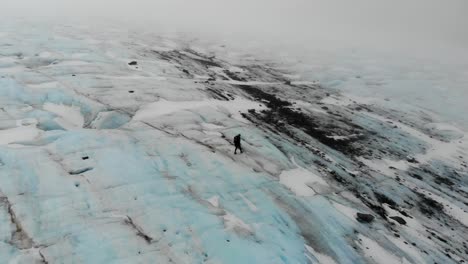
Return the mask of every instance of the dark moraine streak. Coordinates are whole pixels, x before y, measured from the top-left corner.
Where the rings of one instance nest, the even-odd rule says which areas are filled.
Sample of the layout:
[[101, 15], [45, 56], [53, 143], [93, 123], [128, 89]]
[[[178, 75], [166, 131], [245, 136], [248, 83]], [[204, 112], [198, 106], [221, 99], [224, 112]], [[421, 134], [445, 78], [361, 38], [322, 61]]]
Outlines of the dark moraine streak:
[[[352, 156], [357, 156], [361, 154], [361, 148], [358, 143], [365, 138], [366, 131], [361, 127], [355, 125], [345, 124], [337, 120], [333, 122], [341, 123], [335, 127], [347, 127], [351, 130], [347, 134], [359, 134], [360, 136], [349, 139], [337, 140], [329, 136], [334, 134], [333, 127], [329, 125], [325, 127], [321, 126], [322, 121], [314, 118], [292, 108], [292, 103], [281, 99], [254, 86], [250, 85], [238, 85], [237, 87], [249, 94], [257, 100], [265, 103], [269, 109], [261, 111], [260, 113], [251, 111], [248, 113], [254, 118], [250, 121], [257, 123], [275, 124], [279, 128], [283, 128], [285, 123], [301, 130], [313, 138], [334, 149]], [[293, 138], [295, 138], [294, 134], [285, 129], [279, 129]]]

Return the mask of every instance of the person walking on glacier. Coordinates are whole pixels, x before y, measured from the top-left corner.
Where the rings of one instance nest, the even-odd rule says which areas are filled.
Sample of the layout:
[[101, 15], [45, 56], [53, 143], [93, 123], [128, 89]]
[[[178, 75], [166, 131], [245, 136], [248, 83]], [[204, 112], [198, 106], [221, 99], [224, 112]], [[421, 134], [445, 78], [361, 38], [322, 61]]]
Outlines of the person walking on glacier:
[[234, 137], [234, 141], [235, 149], [234, 154], [237, 154], [237, 149], [239, 149], [242, 154], [243, 152], [241, 145], [241, 135], [239, 134]]

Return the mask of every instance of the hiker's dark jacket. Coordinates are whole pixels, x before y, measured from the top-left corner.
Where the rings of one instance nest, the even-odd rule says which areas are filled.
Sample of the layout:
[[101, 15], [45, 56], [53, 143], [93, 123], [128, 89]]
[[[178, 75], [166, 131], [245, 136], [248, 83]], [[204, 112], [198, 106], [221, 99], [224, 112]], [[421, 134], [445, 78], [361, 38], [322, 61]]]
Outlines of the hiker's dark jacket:
[[238, 135], [234, 137], [234, 145], [236, 146], [240, 146], [241, 142], [241, 140], [240, 135]]

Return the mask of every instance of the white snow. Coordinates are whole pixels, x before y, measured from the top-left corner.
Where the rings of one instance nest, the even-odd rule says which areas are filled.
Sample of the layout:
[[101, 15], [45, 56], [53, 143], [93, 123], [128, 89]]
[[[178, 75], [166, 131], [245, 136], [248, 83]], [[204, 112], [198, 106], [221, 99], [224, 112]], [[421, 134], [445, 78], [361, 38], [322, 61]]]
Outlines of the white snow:
[[398, 121], [393, 120], [376, 114], [366, 112], [366, 115], [373, 118], [381, 121], [385, 123], [391, 123], [397, 126], [398, 128], [414, 137], [422, 140], [423, 141], [431, 143], [437, 143], [441, 142], [433, 139], [429, 136], [411, 127]]
[[357, 222], [356, 217], [358, 210], [355, 209], [341, 204], [337, 202], [332, 202], [333, 206], [341, 213], [347, 217], [355, 222]]
[[313, 81], [292, 81], [291, 84], [296, 85], [314, 85], [318, 84], [317, 82]]
[[[305, 245], [307, 252], [311, 254], [319, 261], [318, 264], [336, 264], [336, 263], [333, 258], [329, 256], [318, 252], [311, 247], [307, 245]], [[311, 261], [313, 260], [311, 259], [310, 259]], [[314, 263], [313, 261], [312, 263]]]
[[65, 61], [62, 61], [58, 63], [57, 62], [57, 66], [78, 66], [89, 65], [90, 63], [85, 61], [77, 60], [69, 60]]
[[199, 79], [204, 80], [208, 79], [211, 77], [208, 75], [196, 75], [195, 73], [194, 77], [195, 79]]
[[357, 236], [361, 240], [358, 244], [361, 249], [367, 257], [376, 263], [384, 264], [406, 263], [404, 259], [403, 260], [398, 257], [387, 251], [375, 241], [361, 234]]
[[257, 85], [255, 86], [261, 85], [265, 85], [265, 86], [269, 85], [282, 84], [279, 82], [275, 82], [257, 81], [252, 80], [250, 81], [240, 81], [234, 80], [230, 79], [232, 80], [217, 80], [214, 82], [221, 83], [236, 85]]
[[338, 98], [333, 96], [328, 96], [321, 100], [322, 103], [327, 104], [339, 106], [347, 106], [353, 104], [353, 102], [351, 99], [344, 97], [342, 97]]
[[214, 136], [219, 136], [223, 135], [219, 132], [207, 130], [205, 130], [201, 131], [207, 135]]
[[245, 71], [245, 70], [239, 67], [235, 66], [231, 66], [231, 68], [230, 66], [228, 70], [231, 72], [238, 73], [246, 72]]
[[210, 123], [201, 123], [202, 128], [206, 130], [213, 130], [224, 129], [225, 127], [223, 126]]
[[298, 168], [282, 171], [279, 177], [282, 184], [288, 188], [298, 196], [314, 196], [318, 192], [320, 193], [322, 189], [328, 187], [327, 182], [317, 175], [295, 164]]
[[432, 240], [428, 239], [426, 235], [425, 234], [427, 228], [426, 228], [422, 222], [415, 218], [410, 218], [403, 215], [399, 212], [390, 208], [387, 204], [383, 204], [383, 207], [389, 216], [397, 216], [401, 217], [406, 221], [406, 225], [401, 225], [400, 228], [404, 229], [407, 233], [418, 239], [420, 241], [431, 245], [434, 243]]
[[0, 145], [7, 145], [13, 143], [32, 140], [39, 136], [40, 135], [42, 131], [36, 128], [35, 124], [30, 125], [22, 126], [6, 129], [0, 130]]
[[427, 127], [437, 130], [446, 131], [454, 131], [458, 133], [464, 134], [465, 132], [459, 128], [453, 125], [445, 123], [431, 123], [427, 124]]
[[405, 160], [399, 160], [397, 161], [388, 159], [384, 159], [368, 160], [362, 157], [358, 157], [358, 160], [362, 162], [367, 166], [373, 170], [381, 173], [385, 175], [393, 178], [396, 177], [396, 176], [397, 171], [389, 167], [395, 167], [393, 168], [403, 171], [407, 171], [411, 164], [410, 164]]
[[225, 227], [227, 230], [231, 230], [245, 232], [251, 233], [254, 230], [249, 225], [244, 222], [244, 221], [233, 214], [228, 212], [226, 212], [226, 213], [223, 217]]
[[301, 77], [300, 75], [296, 74], [284, 74], [282, 75], [286, 78], [293, 79], [300, 79]]
[[46, 111], [52, 112], [58, 116], [55, 121], [64, 128], [69, 130], [73, 129], [82, 128], [84, 124], [84, 117], [82, 116], [80, 108], [76, 106], [61, 105], [57, 104], [49, 103], [45, 103], [43, 107]]
[[48, 89], [57, 88], [58, 84], [58, 82], [53, 81], [51, 82], [47, 82], [35, 84], [27, 84], [27, 86], [33, 89]]
[[234, 115], [239, 115], [239, 111], [246, 111], [250, 109], [263, 109], [266, 107], [263, 105], [259, 105], [259, 103], [245, 99], [238, 98], [230, 101], [225, 101], [209, 99], [201, 101], [169, 101], [162, 99], [156, 102], [151, 103], [140, 108], [132, 119], [139, 121], [152, 119], [161, 116], [170, 114], [175, 112], [194, 109], [204, 107], [210, 107], [225, 110]]
[[48, 51], [44, 51], [44, 52], [39, 53], [39, 57], [44, 58], [49, 58], [55, 56], [53, 55], [58, 55], [56, 54]]
[[427, 190], [422, 189], [418, 189], [417, 191], [427, 196], [440, 203], [444, 206], [443, 211], [444, 209], [445, 213], [449, 215], [467, 227], [468, 227], [468, 212], [453, 203], [442, 197], [434, 193]]
[[211, 197], [211, 198], [207, 200], [211, 205], [215, 207], [219, 207], [219, 196], [215, 196]]
[[386, 235], [384, 236], [388, 239], [395, 245], [411, 257], [415, 262], [416, 263], [421, 264], [426, 263], [426, 262], [419, 252], [419, 249], [410, 243], [405, 244], [403, 239], [402, 238], [398, 238], [392, 235]]
[[0, 68], [0, 73], [5, 74], [13, 74], [17, 73], [22, 72], [25, 70], [25, 67], [21, 66], [14, 66], [10, 67]]
[[[426, 163], [432, 160], [436, 159], [453, 160], [453, 158], [458, 156], [459, 151], [463, 148], [466, 149], [468, 145], [468, 140], [467, 133], [464, 134], [461, 139], [454, 140], [450, 142], [445, 142], [431, 138], [431, 137], [415, 129], [400, 122], [396, 121], [375, 114], [369, 113], [365, 114], [371, 117], [380, 120], [383, 122], [391, 122], [399, 127], [398, 128], [414, 137], [426, 142], [432, 146], [426, 153], [416, 154], [415, 157], [418, 161], [422, 163]], [[440, 123], [437, 127], [447, 128], [452, 126], [446, 125], [442, 126]]]
[[256, 212], [258, 211], [258, 208], [249, 200], [243, 195], [243, 194], [239, 193], [238, 194], [244, 201], [247, 205], [251, 211]]
[[218, 67], [210, 67], [209, 70], [210, 70], [217, 74], [222, 76], [228, 80], [232, 80], [231, 79], [225, 72], [224, 73], [225, 69]]
[[336, 135], [330, 136], [326, 136], [327, 138], [331, 138], [338, 141], [339, 140], [345, 140], [354, 138], [361, 135], [357, 134], [350, 134], [352, 135], [344, 136], [340, 136]]
[[319, 113], [326, 114], [328, 115], [328, 113], [324, 110], [315, 106], [310, 103], [303, 101], [299, 100], [295, 100], [295, 106], [298, 106], [306, 108], [308, 110]]
[[38, 122], [37, 119], [33, 118], [23, 118], [25, 119], [16, 120], [16, 126], [24, 126], [37, 125]]

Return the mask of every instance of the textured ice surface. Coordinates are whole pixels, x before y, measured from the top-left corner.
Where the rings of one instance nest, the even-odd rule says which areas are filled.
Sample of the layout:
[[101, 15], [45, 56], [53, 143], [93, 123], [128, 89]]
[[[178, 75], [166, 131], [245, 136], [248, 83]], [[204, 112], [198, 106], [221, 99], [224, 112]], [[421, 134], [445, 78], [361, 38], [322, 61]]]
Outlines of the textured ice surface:
[[[103, 31], [80, 28], [8, 24], [0, 26], [0, 205], [0, 263], [368, 263], [457, 263], [468, 258], [468, 234], [467, 135], [463, 127], [421, 107], [428, 94], [417, 104], [374, 98], [364, 86], [388, 87], [387, 95], [409, 85], [437, 85], [437, 80], [415, 83], [411, 80], [395, 81], [403, 70], [397, 67], [356, 69], [358, 62], [322, 69], [300, 64], [291, 66], [251, 59], [253, 55], [232, 54], [218, 47], [206, 46], [180, 38], [133, 33], [118, 29]], [[242, 133], [244, 154], [234, 156], [231, 138]], [[376, 220], [367, 224], [356, 221], [357, 212], [372, 214]]]

